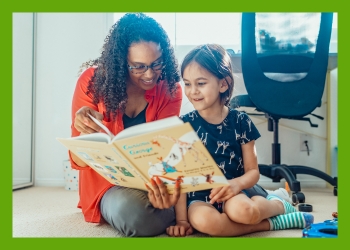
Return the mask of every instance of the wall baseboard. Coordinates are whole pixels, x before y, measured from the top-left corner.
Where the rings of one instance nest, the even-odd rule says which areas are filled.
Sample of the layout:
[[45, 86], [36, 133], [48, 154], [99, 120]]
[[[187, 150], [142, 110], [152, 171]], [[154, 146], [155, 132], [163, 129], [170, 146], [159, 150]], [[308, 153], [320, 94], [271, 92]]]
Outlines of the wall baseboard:
[[35, 182], [34, 186], [39, 186], [56, 187], [65, 187], [65, 180], [63, 179], [36, 179]]
[[30, 183], [31, 181], [31, 179], [29, 178], [14, 178], [12, 183], [13, 185], [14, 186], [23, 184]]

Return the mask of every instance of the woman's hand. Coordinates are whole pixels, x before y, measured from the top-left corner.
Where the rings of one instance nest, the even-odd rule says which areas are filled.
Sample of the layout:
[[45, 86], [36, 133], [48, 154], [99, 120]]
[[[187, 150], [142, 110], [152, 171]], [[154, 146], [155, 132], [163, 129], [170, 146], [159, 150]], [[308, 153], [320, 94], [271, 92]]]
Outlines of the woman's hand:
[[[180, 180], [176, 180], [175, 188], [174, 189], [174, 193], [171, 195], [169, 194], [165, 185], [157, 176], [156, 177], [151, 178], [151, 182], [152, 188], [151, 188], [146, 185], [146, 186], [148, 190], [148, 197], [150, 202], [153, 206], [153, 207], [161, 209], [166, 209], [171, 207], [175, 205], [178, 201], [180, 197]], [[153, 178], [156, 180], [154, 182]]]
[[192, 234], [193, 233], [193, 229], [189, 222], [187, 221], [177, 221], [175, 226], [171, 226], [166, 229], [166, 233], [170, 236], [174, 236], [176, 237], [183, 236], [187, 236]]
[[217, 188], [214, 188], [211, 190], [211, 194], [209, 196], [211, 205], [212, 204], [214, 204], [216, 202], [223, 202], [235, 196], [241, 192], [240, 184], [239, 186], [234, 180], [236, 179], [231, 179], [233, 180], [229, 180], [230, 185], [228, 186], [221, 187]]
[[94, 122], [91, 120], [88, 114], [92, 115], [94, 117], [98, 120], [102, 121], [103, 119], [103, 115], [90, 107], [85, 106], [81, 108], [75, 113], [74, 126], [81, 134], [89, 134], [99, 132], [101, 128]]

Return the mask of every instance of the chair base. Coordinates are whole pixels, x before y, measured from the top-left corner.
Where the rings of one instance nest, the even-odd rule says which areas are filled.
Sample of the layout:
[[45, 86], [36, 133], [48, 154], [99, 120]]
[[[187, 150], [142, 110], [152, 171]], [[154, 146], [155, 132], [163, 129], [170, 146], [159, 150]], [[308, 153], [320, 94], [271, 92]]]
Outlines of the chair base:
[[305, 166], [295, 165], [274, 164], [268, 165], [263, 164], [259, 164], [259, 170], [261, 174], [266, 177], [271, 178], [273, 182], [280, 182], [281, 179], [285, 179], [288, 184], [293, 196], [293, 202], [298, 203], [305, 203], [305, 196], [301, 192], [300, 186], [300, 182], [296, 179], [297, 174], [305, 174], [315, 176], [322, 179], [326, 181], [334, 187], [333, 195], [337, 196], [337, 177], [333, 178], [327, 174], [317, 169]]

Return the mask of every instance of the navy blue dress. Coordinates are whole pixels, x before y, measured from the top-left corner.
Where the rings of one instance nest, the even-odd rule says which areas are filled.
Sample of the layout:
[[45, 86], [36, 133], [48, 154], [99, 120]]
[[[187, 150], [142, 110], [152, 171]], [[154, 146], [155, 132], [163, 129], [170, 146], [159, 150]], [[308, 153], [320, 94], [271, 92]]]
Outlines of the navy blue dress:
[[[261, 135], [249, 117], [245, 112], [230, 109], [226, 118], [219, 124], [210, 124], [202, 118], [196, 110], [180, 117], [185, 122], [189, 122], [219, 167], [227, 179], [231, 179], [242, 176], [244, 173], [244, 165], [241, 145], [253, 140], [258, 139]], [[192, 192], [188, 193], [187, 202], [188, 206], [192, 201], [201, 200], [199, 201], [209, 202], [209, 197], [211, 189], [207, 190]], [[215, 203], [214, 205], [221, 213], [222, 209], [222, 203]]]

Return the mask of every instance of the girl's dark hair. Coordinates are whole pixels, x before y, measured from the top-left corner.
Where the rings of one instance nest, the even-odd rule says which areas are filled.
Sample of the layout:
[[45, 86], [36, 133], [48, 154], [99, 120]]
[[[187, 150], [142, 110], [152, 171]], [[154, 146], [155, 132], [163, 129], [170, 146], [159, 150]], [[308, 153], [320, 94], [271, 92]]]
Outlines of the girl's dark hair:
[[103, 102], [106, 108], [106, 116], [115, 119], [118, 112], [124, 112], [126, 103], [128, 98], [126, 91], [126, 80], [129, 73], [127, 66], [127, 61], [128, 49], [132, 43], [147, 42], [153, 42], [159, 44], [162, 51], [162, 56], [165, 66], [161, 74], [161, 78], [167, 82], [169, 94], [173, 95], [176, 90], [176, 83], [180, 81], [180, 77], [178, 68], [178, 64], [174, 54], [174, 50], [167, 34], [160, 24], [152, 18], [142, 13], [127, 13], [116, 22], [111, 28], [103, 46], [101, 54], [97, 59], [87, 61], [81, 66], [80, 71], [88, 67], [97, 66], [93, 76], [89, 83], [87, 92], [86, 94], [91, 95], [95, 104]]
[[189, 52], [185, 57], [182, 63], [181, 68], [181, 76], [183, 77], [184, 70], [191, 62], [195, 62], [219, 79], [225, 79], [228, 85], [228, 89], [224, 93], [220, 93], [220, 99], [223, 104], [229, 107], [229, 103], [232, 96], [234, 86], [234, 82], [232, 70], [231, 60], [229, 55], [226, 51], [221, 45], [215, 44], [205, 44], [196, 47]]

